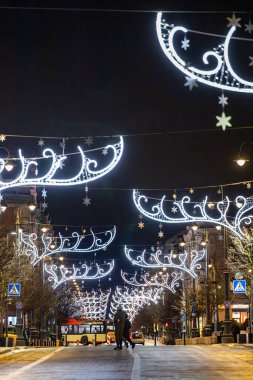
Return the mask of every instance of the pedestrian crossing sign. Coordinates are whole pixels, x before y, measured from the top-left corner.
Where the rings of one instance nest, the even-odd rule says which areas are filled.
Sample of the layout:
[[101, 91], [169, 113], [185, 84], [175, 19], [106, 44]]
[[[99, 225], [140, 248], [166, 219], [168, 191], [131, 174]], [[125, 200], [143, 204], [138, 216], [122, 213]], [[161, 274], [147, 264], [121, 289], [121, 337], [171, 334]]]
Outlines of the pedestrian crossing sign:
[[234, 280], [233, 283], [233, 293], [236, 294], [246, 294], [246, 280]]
[[21, 284], [17, 283], [10, 283], [12, 284], [8, 284], [8, 296], [20, 296], [21, 294]]

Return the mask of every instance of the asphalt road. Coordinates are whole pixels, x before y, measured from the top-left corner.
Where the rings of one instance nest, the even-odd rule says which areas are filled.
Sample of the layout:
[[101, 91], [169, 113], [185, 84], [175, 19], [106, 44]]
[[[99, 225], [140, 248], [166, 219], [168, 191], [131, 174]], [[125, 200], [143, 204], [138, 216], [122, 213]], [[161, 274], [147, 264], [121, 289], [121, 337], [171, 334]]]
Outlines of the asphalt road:
[[0, 379], [9, 380], [16, 379], [39, 380], [101, 380], [145, 380], [163, 379], [198, 380], [220, 379], [235, 380], [253, 380], [253, 348], [236, 345], [186, 346], [149, 346], [137, 346], [132, 353], [131, 348], [115, 351], [113, 346], [93, 347], [74, 346], [63, 348], [31, 348], [6, 354], [0, 356]]

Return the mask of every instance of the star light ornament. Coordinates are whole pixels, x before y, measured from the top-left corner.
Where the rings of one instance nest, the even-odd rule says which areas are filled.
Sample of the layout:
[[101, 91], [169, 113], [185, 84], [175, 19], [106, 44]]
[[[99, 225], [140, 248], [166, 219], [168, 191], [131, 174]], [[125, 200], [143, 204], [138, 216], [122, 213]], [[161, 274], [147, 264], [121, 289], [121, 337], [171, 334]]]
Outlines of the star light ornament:
[[196, 79], [194, 78], [189, 77], [185, 77], [186, 81], [184, 85], [185, 87], [189, 87], [189, 90], [192, 91], [194, 87], [198, 87], [198, 84]]
[[[145, 216], [157, 222], [168, 223], [185, 223], [183, 224], [203, 222], [223, 226], [239, 237], [243, 237], [245, 235], [244, 226], [249, 226], [253, 221], [252, 208], [253, 210], [253, 197], [246, 198], [240, 195], [236, 197], [234, 201], [230, 200], [228, 196], [227, 196], [221, 201], [215, 203], [215, 209], [211, 211], [208, 205], [209, 201], [207, 195], [201, 202], [194, 202], [194, 207], [192, 207], [192, 203], [189, 196], [184, 196], [181, 200], [177, 200], [172, 203], [178, 208], [178, 213], [173, 215], [170, 210], [171, 201], [166, 201], [165, 196], [157, 203], [143, 194], [142, 196], [138, 190], [133, 190], [133, 201], [139, 212], [140, 212]], [[237, 204], [242, 206], [238, 209]], [[234, 214], [234, 218], [230, 216]], [[193, 210], [196, 211], [194, 214]]]
[[[123, 138], [120, 136], [119, 143], [108, 145], [105, 147], [97, 149], [101, 151], [105, 148], [108, 149], [108, 155], [110, 158], [110, 164], [107, 163], [103, 168], [96, 159], [88, 158], [82, 148], [78, 146], [78, 151], [72, 154], [67, 155], [58, 155], [53, 150], [48, 148], [44, 150], [40, 159], [36, 160], [24, 157], [19, 149], [19, 158], [14, 158], [16, 165], [15, 169], [18, 173], [15, 179], [7, 180], [6, 181], [0, 180], [0, 191], [6, 190], [12, 188], [22, 186], [75, 186], [88, 183], [104, 176], [112, 170], [117, 165], [123, 154]], [[63, 178], [65, 170], [62, 170], [59, 176], [56, 175], [60, 172], [58, 170], [66, 161], [71, 166], [71, 157], [74, 156], [80, 158], [80, 166], [76, 169], [72, 167], [73, 177]], [[45, 173], [41, 176], [30, 176], [29, 166], [42, 167], [40, 171]], [[0, 158], [0, 179], [5, 168], [5, 158]], [[43, 162], [48, 169], [43, 168]]]
[[233, 12], [232, 17], [227, 17], [227, 19], [229, 22], [227, 25], [227, 27], [232, 27], [232, 26], [236, 27], [240, 27], [241, 29], [240, 20], [241, 22], [241, 18], [236, 18], [236, 16]]
[[216, 118], [218, 121], [216, 124], [217, 127], [221, 127], [223, 131], [226, 131], [227, 126], [228, 127], [232, 127], [232, 123], [231, 125], [230, 121], [232, 117], [230, 116], [226, 116], [225, 112], [222, 112], [221, 116], [216, 116]]
[[249, 57], [250, 61], [249, 66], [253, 66], [253, 56], [251, 56]]
[[41, 137], [39, 141], [38, 140], [38, 145], [41, 147], [45, 145], [45, 142]]
[[[234, 14], [229, 20], [229, 26], [232, 25], [225, 39], [224, 44], [221, 44], [216, 48], [211, 51], [207, 51], [203, 56], [203, 63], [206, 65], [213, 65], [208, 69], [200, 69], [191, 65], [180, 57], [174, 43], [175, 35], [184, 33], [185, 36], [188, 32], [187, 29], [181, 26], [176, 26], [168, 24], [163, 18], [162, 12], [158, 12], [157, 16], [156, 25], [157, 34], [159, 42], [164, 53], [173, 65], [183, 73], [186, 77], [187, 81], [185, 85], [192, 89], [197, 86], [197, 83], [201, 83], [216, 88], [236, 92], [253, 93], [253, 82], [242, 78], [234, 71], [229, 58], [229, 46], [231, 38], [239, 24], [240, 19], [235, 17]], [[216, 61], [216, 65], [212, 64]]]
[[187, 39], [185, 35], [184, 38], [181, 42], [182, 46], [181, 44], [181, 48], [185, 50], [186, 51], [190, 46], [190, 40]]
[[253, 25], [251, 21], [251, 20], [250, 18], [248, 24], [245, 24], [245, 31], [249, 33], [250, 35], [253, 30]]
[[81, 235], [74, 231], [71, 236], [64, 237], [59, 233], [58, 237], [47, 236], [44, 232], [40, 239], [35, 233], [27, 234], [21, 232], [19, 235], [19, 246], [22, 247], [22, 250], [30, 259], [33, 266], [46, 257], [54, 255], [60, 255], [63, 253], [83, 254], [102, 250], [109, 245], [114, 239], [116, 235], [116, 225], [112, 229], [102, 232], [94, 233], [92, 229], [89, 231], [92, 233], [85, 235]]
[[140, 228], [142, 230], [144, 228], [144, 224], [141, 220], [138, 224], [138, 228]]

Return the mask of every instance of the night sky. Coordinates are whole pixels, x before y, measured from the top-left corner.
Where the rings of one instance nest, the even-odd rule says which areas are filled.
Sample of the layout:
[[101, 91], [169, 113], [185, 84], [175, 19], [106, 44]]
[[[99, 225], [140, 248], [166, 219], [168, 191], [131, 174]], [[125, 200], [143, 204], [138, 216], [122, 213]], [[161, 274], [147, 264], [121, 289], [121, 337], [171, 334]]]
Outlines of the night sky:
[[[90, 226], [105, 229], [115, 224], [118, 230], [117, 238], [107, 252], [96, 254], [103, 260], [113, 256], [116, 260], [115, 277], [121, 268], [127, 265], [123, 252], [124, 244], [140, 245], [155, 244], [158, 239], [159, 224], [146, 219], [144, 231], [138, 229], [138, 213], [132, 201], [132, 188], [145, 189], [145, 194], [160, 197], [166, 193], [170, 199], [175, 189], [179, 195], [185, 195], [190, 187], [201, 187], [252, 180], [253, 161], [244, 168], [237, 167], [233, 160], [237, 154], [241, 143], [252, 139], [252, 117], [253, 95], [225, 92], [229, 103], [225, 110], [226, 114], [232, 116], [232, 127], [225, 132], [216, 127], [216, 117], [221, 115], [222, 109], [218, 102], [221, 91], [201, 84], [191, 92], [186, 86], [184, 75], [171, 64], [160, 47], [156, 32], [156, 12], [131, 12], [109, 11], [109, 9], [168, 10], [169, 2], [135, 2], [118, 4], [114, 2], [79, 2], [71, 1], [72, 8], [99, 8], [103, 5], [108, 11], [96, 11], [48, 9], [0, 9], [0, 134], [30, 135], [38, 138], [8, 138], [2, 145], [8, 147], [15, 156], [19, 147], [28, 155], [41, 153], [38, 146], [39, 138], [48, 136], [61, 137], [94, 136], [94, 146], [118, 141], [114, 138], [100, 139], [95, 136], [126, 135], [124, 154], [116, 168], [108, 175], [89, 185], [90, 206], [81, 205], [85, 195], [84, 187], [70, 188], [48, 188], [48, 209], [52, 224]], [[228, 12], [203, 14], [172, 13], [166, 16], [167, 21], [191, 29], [211, 33], [226, 35], [228, 31], [226, 17], [231, 17], [233, 9], [231, 1], [229, 9], [217, 2], [206, 2], [205, 7], [198, 2], [174, 2], [170, 5], [172, 10], [228, 10]], [[253, 56], [253, 42], [235, 41], [231, 42], [231, 61], [236, 72], [247, 80], [253, 80], [253, 67], [249, 65], [249, 56]], [[183, 58], [200, 67], [203, 53], [223, 42], [223, 38], [189, 34], [191, 47], [186, 52], [180, 48], [180, 40], [177, 48]], [[236, 36], [253, 39], [253, 34], [246, 33], [244, 25], [249, 22], [249, 14], [235, 14], [242, 18], [242, 30], [236, 31]], [[185, 225], [173, 226], [164, 224], [165, 240], [184, 229]], [[46, 7], [70, 7], [69, 2], [40, 2]], [[46, 140], [46, 147], [59, 147], [60, 140]], [[245, 147], [245, 152], [253, 159], [253, 145]], [[29, 2], [19, 1], [10, 5], [29, 6]], [[244, 1], [239, 10], [247, 12], [249, 8]], [[74, 144], [84, 145], [84, 140], [75, 139]], [[210, 190], [199, 190], [200, 198]], [[66, 145], [67, 150], [73, 148], [73, 141]], [[245, 190], [245, 195], [252, 195], [252, 190]], [[1, 7], [8, 3], [0, 2]], [[161, 189], [154, 192], [148, 189]]]

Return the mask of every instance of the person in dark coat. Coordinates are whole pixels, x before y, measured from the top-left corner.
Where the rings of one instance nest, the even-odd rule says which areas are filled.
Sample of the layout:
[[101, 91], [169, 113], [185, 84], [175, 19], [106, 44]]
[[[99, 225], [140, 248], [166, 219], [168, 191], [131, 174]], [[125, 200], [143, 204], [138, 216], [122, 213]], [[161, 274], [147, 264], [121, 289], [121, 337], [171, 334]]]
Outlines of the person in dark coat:
[[232, 320], [231, 331], [233, 335], [234, 339], [234, 342], [237, 343], [237, 334], [240, 334], [240, 327], [237, 321], [236, 320]]
[[128, 316], [126, 313], [125, 318], [125, 322], [124, 326], [123, 335], [125, 343], [126, 348], [128, 348], [128, 342], [132, 347], [133, 349], [135, 345], [134, 342], [133, 344], [130, 338], [130, 334], [131, 324], [130, 319], [129, 321]]
[[122, 349], [122, 342], [124, 339], [123, 333], [125, 322], [125, 313], [122, 308], [123, 307], [119, 307], [116, 312], [114, 317], [115, 331], [116, 344], [117, 346], [113, 349], [117, 350]]

